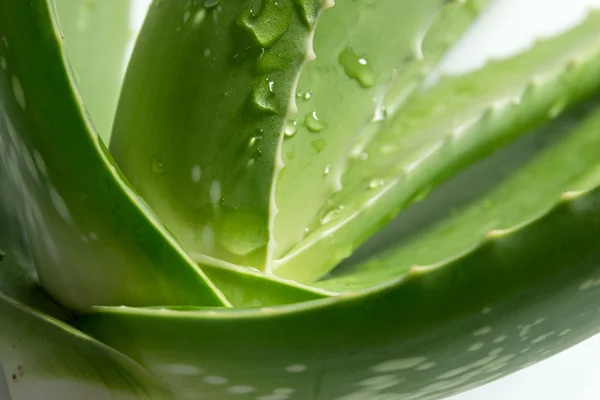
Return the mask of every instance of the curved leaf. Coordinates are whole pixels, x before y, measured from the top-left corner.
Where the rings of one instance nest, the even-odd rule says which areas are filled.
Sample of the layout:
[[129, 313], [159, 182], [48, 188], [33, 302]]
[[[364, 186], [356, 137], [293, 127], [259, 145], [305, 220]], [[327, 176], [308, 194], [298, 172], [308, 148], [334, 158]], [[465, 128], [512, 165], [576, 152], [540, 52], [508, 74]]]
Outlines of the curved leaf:
[[74, 74], [94, 126], [105, 143], [109, 142], [114, 117], [123, 76], [127, 45], [133, 36], [130, 27], [129, 15], [132, 4], [130, 0], [55, 0], [61, 28], [66, 44], [68, 57], [74, 70]]
[[206, 255], [237, 264], [266, 269], [269, 216], [274, 211], [271, 196], [275, 173], [280, 169], [279, 148], [287, 115], [294, 106], [295, 87], [299, 70], [311, 57], [311, 35], [321, 10], [329, 4], [324, 0], [248, 0], [233, 2], [192, 2], [185, 0], [157, 1], [151, 7], [135, 48], [126, 76], [111, 143], [111, 151], [134, 186], [195, 258]]
[[[233, 393], [243, 390], [257, 397], [286, 392], [291, 399], [339, 400], [404, 399], [437, 399], [492, 380], [547, 357], [599, 332], [600, 253], [595, 239], [600, 233], [600, 188], [588, 192], [564, 196], [558, 205], [533, 222], [487, 238], [477, 249], [452, 261], [431, 267], [415, 268], [397, 281], [354, 294], [297, 305], [255, 310], [193, 311], [146, 310], [127, 308], [99, 308], [79, 317], [78, 324], [82, 329], [132, 357], [155, 373], [182, 399], [196, 397], [216, 400], [233, 398]], [[190, 375], [169, 367], [174, 363], [185, 366]]]
[[[338, 273], [334, 272], [317, 286], [340, 291], [359, 290], [397, 279], [407, 273], [413, 266], [438, 264], [477, 249], [481, 242], [502, 234], [503, 230], [515, 227], [536, 219], [561, 202], [560, 194], [588, 189], [600, 183], [600, 154], [597, 150], [600, 145], [600, 109], [590, 110], [590, 104], [585, 104], [540, 131], [537, 135], [557, 135], [556, 130], [567, 131], [514, 172], [510, 173], [487, 192], [471, 201], [460, 209], [455, 209], [447, 216], [437, 221], [424, 231], [413, 236], [404, 242], [396, 243], [388, 250], [373, 256], [369, 262], [351, 267]], [[514, 160], [504, 158], [505, 162]], [[589, 112], [590, 116], [582, 117]]]
[[47, 316], [40, 314], [0, 293], [0, 382], [3, 378], [7, 383], [8, 393], [4, 393], [0, 383], [0, 397], [7, 400], [54, 399], [79, 398], [94, 399], [169, 399], [174, 398], [148, 372], [130, 359], [74, 329]]
[[0, 165], [7, 179], [2, 185], [3, 203], [9, 213], [18, 217], [22, 227], [31, 244], [34, 261], [42, 284], [52, 297], [67, 307], [79, 309], [94, 305], [122, 305], [186, 304], [215, 306], [228, 303], [201, 271], [178, 246], [120, 174], [99, 138], [93, 131], [80, 102], [80, 98], [65, 67], [65, 49], [51, 8], [46, 0], [20, 1], [0, 0]]
[[317, 279], [346, 257], [375, 230], [394, 216], [396, 212], [456, 172], [482, 158], [520, 134], [559, 114], [562, 109], [587, 97], [600, 86], [600, 43], [597, 39], [600, 29], [600, 12], [591, 12], [586, 21], [570, 31], [556, 38], [541, 42], [528, 52], [510, 59], [492, 63], [483, 69], [465, 76], [444, 79], [435, 86], [423, 90], [410, 101], [365, 148], [365, 157], [349, 164], [342, 180], [343, 189], [330, 198], [304, 239], [289, 253], [276, 263], [275, 273], [280, 276], [304, 282]]
[[400, 106], [420, 85], [427, 74], [480, 11], [486, 1], [474, 0], [451, 2], [440, 0], [381, 0], [377, 1], [339, 1], [334, 8], [323, 15], [315, 33], [316, 60], [306, 65], [301, 74], [297, 94], [298, 112], [292, 115], [282, 149], [282, 155], [285, 166], [278, 179], [275, 196], [278, 212], [275, 217], [272, 235], [276, 244], [273, 257], [281, 258], [298, 243], [328, 197], [340, 188], [344, 165], [353, 155], [351, 151], [355, 140], [365, 141], [382, 127], [384, 116], [392, 117]]

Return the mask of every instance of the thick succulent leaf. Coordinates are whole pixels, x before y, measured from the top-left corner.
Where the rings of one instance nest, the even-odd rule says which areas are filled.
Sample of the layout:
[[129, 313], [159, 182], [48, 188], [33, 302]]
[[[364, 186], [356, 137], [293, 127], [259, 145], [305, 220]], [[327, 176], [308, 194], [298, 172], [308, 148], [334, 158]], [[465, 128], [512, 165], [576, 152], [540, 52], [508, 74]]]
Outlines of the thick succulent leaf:
[[507, 60], [490, 63], [485, 68], [465, 76], [444, 79], [435, 86], [423, 90], [410, 101], [364, 149], [365, 158], [349, 164], [342, 180], [343, 189], [333, 196], [302, 241], [288, 254], [277, 262], [275, 272], [285, 278], [306, 281], [317, 279], [339, 262], [350, 255], [353, 249], [388, 220], [399, 210], [443, 180], [491, 152], [518, 135], [555, 116], [565, 107], [586, 97], [600, 86], [600, 43], [597, 39], [600, 32], [600, 12], [591, 12], [586, 21], [559, 37], [538, 43], [526, 53]]
[[552, 355], [600, 331], [599, 314], [600, 251], [595, 239], [600, 233], [600, 188], [588, 192], [563, 195], [559, 204], [535, 221], [488, 237], [478, 248], [452, 261], [431, 267], [415, 268], [397, 281], [358, 293], [296, 305], [254, 310], [161, 311], [126, 308], [99, 308], [79, 317], [78, 324], [85, 331], [132, 357], [151, 370], [181, 398], [229, 399], [241, 391], [255, 397], [281, 395], [287, 399], [346, 400], [399, 399], [437, 399], [492, 380]]
[[214, 265], [203, 264], [203, 270], [209, 278], [219, 289], [233, 306], [246, 308], [272, 306], [296, 303], [324, 298], [337, 295], [337, 293], [302, 285], [292, 281], [287, 281], [272, 275], [269, 275], [250, 269], [215, 261]]
[[111, 399], [169, 399], [173, 396], [161, 386], [156, 379], [140, 366], [125, 356], [87, 336], [67, 325], [34, 310], [0, 293], [0, 384], [0, 398], [7, 400], [19, 400], [44, 399], [51, 400], [83, 398], [92, 400]]
[[29, 241], [40, 281], [51, 296], [65, 306], [76, 309], [94, 305], [122, 305], [188, 304], [216, 306], [228, 303], [177, 244], [128, 185], [117, 169], [98, 136], [94, 133], [80, 102], [80, 97], [65, 66], [66, 55], [51, 5], [45, 0], [22, 1], [0, 0], [0, 166], [6, 178], [2, 185], [3, 203], [8, 213], [17, 216]]
[[264, 269], [267, 253], [269, 214], [274, 212], [271, 193], [275, 175], [281, 163], [278, 153], [286, 117], [294, 106], [294, 94], [299, 70], [312, 54], [311, 36], [321, 10], [329, 4], [324, 0], [248, 0], [232, 2], [175, 0], [171, 1], [155, 0], [151, 6], [128, 68], [117, 112], [110, 149], [133, 185], [194, 257], [203, 254], [233, 263]]
[[[510, 172], [492, 188], [458, 210], [447, 210], [448, 214], [423, 232], [418, 233], [404, 242], [398, 242], [391, 249], [373, 256], [371, 261], [344, 269], [317, 284], [322, 287], [338, 291], [359, 290], [397, 279], [407, 273], [416, 265], [430, 265], [449, 260], [478, 248], [481, 242], [502, 234], [503, 230], [518, 226], [545, 214], [559, 202], [562, 193], [589, 189], [600, 182], [600, 154], [597, 150], [600, 145], [600, 110], [596, 110], [581, 123], [585, 113], [591, 109], [586, 103], [537, 132], [535, 136], [560, 136], [515, 171]], [[514, 162], [514, 151], [503, 150], [507, 153], [501, 158], [506, 163]], [[524, 145], [522, 139], [514, 145]], [[488, 174], [488, 179], [495, 179], [487, 170]], [[432, 193], [431, 198], [435, 197], [437, 193]]]
[[129, 20], [131, 0], [55, 0], [61, 28], [66, 44], [68, 56], [78, 85], [94, 126], [106, 144], [109, 140], [123, 76], [127, 45], [133, 36]]
[[[32, 258], [27, 245], [27, 238], [17, 229], [18, 225], [16, 218], [9, 215], [0, 207], [0, 293], [9, 297], [36, 310], [60, 320], [65, 321], [71, 318], [71, 313], [59, 306], [46, 295], [40, 287]], [[0, 186], [3, 179], [0, 169]]]
[[276, 190], [276, 203], [279, 211], [275, 217], [273, 234], [276, 245], [273, 256], [281, 258], [298, 243], [327, 198], [340, 187], [343, 167], [348, 158], [353, 156], [350, 151], [355, 141], [361, 138], [363, 142], [382, 126], [384, 115], [393, 116], [401, 103], [416, 89], [447, 49], [478, 14], [486, 1], [472, 0], [461, 2], [450, 2], [443, 0], [383, 0], [379, 1], [339, 1], [334, 8], [323, 15], [315, 33], [314, 45], [317, 58], [302, 70], [297, 94], [298, 112], [290, 116], [282, 151], [285, 166], [279, 177]]

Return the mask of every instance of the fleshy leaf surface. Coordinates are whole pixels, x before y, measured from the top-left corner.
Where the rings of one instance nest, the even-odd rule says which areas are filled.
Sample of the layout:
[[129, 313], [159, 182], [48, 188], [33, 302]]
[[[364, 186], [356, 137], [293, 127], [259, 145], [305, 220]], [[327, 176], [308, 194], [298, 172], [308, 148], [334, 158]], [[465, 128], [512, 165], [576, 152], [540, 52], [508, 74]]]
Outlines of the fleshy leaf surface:
[[[338, 400], [388, 398], [429, 400], [441, 398], [493, 380], [550, 356], [599, 332], [600, 253], [595, 239], [600, 233], [600, 188], [587, 192], [571, 193], [553, 208], [536, 220], [487, 239], [476, 249], [452, 261], [425, 268], [415, 268], [397, 280], [366, 291], [297, 305], [255, 310], [191, 311], [146, 310], [127, 308], [99, 308], [79, 317], [78, 324], [82, 329], [132, 357], [152, 371], [180, 398], [228, 400], [241, 390], [256, 397], [287, 393], [289, 399]], [[174, 362], [194, 368], [195, 374], [183, 375], [167, 367]]]
[[66, 66], [66, 49], [58, 31], [57, 19], [51, 4], [45, 0], [27, 2], [0, 0], [0, 165], [6, 178], [2, 187], [2, 202], [8, 213], [17, 217], [30, 243], [34, 262], [42, 285], [53, 298], [69, 308], [79, 309], [94, 305], [123, 305], [189, 304], [211, 306], [229, 305], [227, 301], [179, 246], [123, 178], [100, 139], [94, 132]]
[[[542, 140], [550, 141], [540, 150], [533, 149], [534, 156], [498, 180], [491, 188], [458, 209], [447, 208], [446, 214], [422, 232], [416, 232], [406, 240], [395, 243], [387, 250], [373, 255], [370, 261], [333, 272], [328, 278], [319, 282], [318, 286], [343, 292], [363, 289], [394, 280], [406, 274], [413, 268], [441, 263], [478, 248], [481, 243], [503, 235], [511, 229], [536, 219], [561, 202], [561, 195], [567, 196], [571, 193], [589, 189], [600, 182], [600, 154], [597, 150], [600, 145], [600, 111], [596, 100], [578, 107], [534, 134], [536, 141], [529, 141], [535, 145]], [[522, 150], [526, 143], [523, 139], [514, 144], [514, 149], [502, 149], [505, 153], [495, 162], [507, 164], [516, 163], [515, 150]], [[480, 179], [495, 179], [488, 169], [482, 169]], [[477, 174], [471, 173], [469, 177], [469, 186], [477, 185]], [[456, 184], [451, 186], [455, 189], [465, 182], [457, 179]], [[436, 212], [426, 206], [421, 212]], [[437, 195], [432, 192], [431, 199]]]
[[351, 151], [356, 141], [372, 136], [384, 125], [384, 120], [393, 116], [401, 105], [422, 82], [433, 67], [479, 13], [487, 1], [471, 0], [460, 2], [450, 2], [443, 0], [381, 0], [377, 1], [339, 1], [333, 9], [324, 13], [315, 32], [314, 46], [317, 58], [303, 68], [298, 85], [297, 99], [298, 111], [290, 116], [286, 129], [286, 137], [282, 146], [282, 155], [285, 166], [278, 176], [275, 198], [278, 212], [274, 217], [273, 236], [273, 255], [276, 259], [284, 256], [301, 240], [327, 198], [340, 188], [343, 169], [349, 158], [361, 157]]
[[69, 59], [79, 88], [94, 126], [105, 143], [109, 143], [110, 136], [124, 71], [127, 46], [134, 35], [130, 27], [131, 0], [55, 0], [60, 22], [60, 28], [65, 40]]
[[538, 43], [529, 51], [509, 59], [490, 63], [479, 71], [459, 77], [448, 77], [435, 85], [424, 88], [410, 100], [364, 148], [365, 157], [349, 164], [342, 178], [342, 189], [330, 198], [304, 239], [289, 253], [275, 263], [275, 273], [283, 277], [304, 282], [318, 279], [351, 254], [354, 249], [411, 202], [426, 194], [430, 189], [470, 164], [488, 155], [502, 145], [553, 117], [570, 105], [587, 97], [600, 86], [600, 42], [596, 39], [600, 33], [600, 12], [592, 11], [585, 21], [565, 34]]
[[271, 193], [276, 173], [281, 167], [279, 148], [287, 115], [294, 106], [295, 87], [300, 69], [312, 57], [311, 36], [320, 13], [330, 2], [323, 0], [248, 0], [233, 2], [192, 2], [185, 0], [157, 1], [151, 6], [130, 62], [118, 108], [110, 149], [127, 177], [194, 258], [206, 255], [240, 265], [264, 269], [266, 264], [270, 214], [274, 212]]
[[[0, 384], [0, 398], [7, 400], [22, 400], [39, 399], [56, 400], [82, 398], [93, 400], [114, 399], [170, 399], [174, 398], [151, 374], [129, 358], [67, 325], [32, 309], [0, 293], [0, 380], [4, 380], [7, 385]], [[7, 387], [9, 393], [4, 393], [3, 386]]]

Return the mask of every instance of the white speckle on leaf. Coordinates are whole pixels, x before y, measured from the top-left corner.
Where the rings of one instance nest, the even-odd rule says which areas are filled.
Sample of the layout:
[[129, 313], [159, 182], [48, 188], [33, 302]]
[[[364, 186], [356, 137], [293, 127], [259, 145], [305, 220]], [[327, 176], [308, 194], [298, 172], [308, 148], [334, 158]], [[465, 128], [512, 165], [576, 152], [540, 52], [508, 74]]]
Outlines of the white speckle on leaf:
[[4, 57], [0, 57], [0, 68], [1, 66], [2, 70], [6, 70], [7, 68], [7, 62], [5, 58]]
[[469, 353], [470, 352], [476, 351], [480, 349], [485, 345], [483, 343], [479, 342], [471, 345], [468, 349]]
[[497, 337], [492, 341], [495, 343], [500, 343], [506, 340], [507, 337], [503, 335]]
[[212, 385], [223, 385], [227, 383], [228, 379], [218, 376], [207, 376], [202, 379], [204, 383]]
[[492, 331], [492, 328], [489, 326], [485, 326], [473, 332], [473, 336], [482, 336], [488, 334]]
[[192, 167], [191, 172], [191, 178], [194, 183], [198, 183], [200, 181], [201, 177], [201, 169], [199, 165], [196, 165]]
[[436, 366], [436, 362], [426, 362], [416, 367], [416, 370], [420, 371], [424, 371], [432, 368]]
[[293, 365], [289, 365], [284, 369], [288, 372], [293, 373], [300, 373], [305, 371], [309, 368], [306, 365], [302, 364], [291, 364]]
[[22, 109], [26, 109], [26, 101], [24, 91], [22, 86], [18, 78], [14, 75], [13, 74], [12, 81], [13, 92], [17, 102]]
[[227, 390], [229, 393], [236, 394], [245, 394], [253, 392], [256, 390], [254, 387], [246, 385], [237, 385], [229, 387], [228, 386]]
[[535, 344], [540, 343], [544, 341], [551, 336], [555, 334], [555, 332], [553, 331], [546, 334], [539, 336], [532, 340], [532, 344]]
[[213, 205], [217, 205], [221, 197], [221, 186], [218, 180], [213, 180], [210, 187], [210, 193], [209, 191], [210, 200]]
[[384, 362], [373, 367], [373, 370], [377, 372], [389, 372], [414, 368], [418, 366], [426, 361], [426, 357], [412, 357], [406, 358], [392, 360]]
[[203, 371], [199, 368], [193, 365], [183, 364], [169, 364], [160, 369], [175, 375], [186, 376], [200, 375]]

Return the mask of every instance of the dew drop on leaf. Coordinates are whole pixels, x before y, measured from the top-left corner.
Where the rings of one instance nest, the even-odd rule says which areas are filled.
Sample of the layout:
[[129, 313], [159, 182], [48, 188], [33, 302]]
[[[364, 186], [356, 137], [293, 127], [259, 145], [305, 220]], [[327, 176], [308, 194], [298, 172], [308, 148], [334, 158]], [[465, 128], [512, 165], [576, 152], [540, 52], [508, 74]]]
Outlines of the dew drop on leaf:
[[315, 111], [313, 111], [313, 112], [307, 115], [304, 122], [305, 126], [311, 131], [314, 132], [318, 132], [322, 130], [327, 127], [327, 124], [320, 120], [317, 115]]
[[229, 210], [224, 213], [222, 221], [220, 222], [218, 239], [221, 245], [231, 253], [237, 255], [247, 255], [255, 251], [264, 246], [267, 242], [267, 235], [265, 225], [262, 219], [256, 213], [234, 210]]
[[162, 162], [157, 156], [153, 156], [151, 159], [151, 170], [153, 174], [161, 174], [164, 170], [164, 166]]
[[348, 47], [341, 52], [338, 59], [346, 74], [349, 78], [357, 80], [360, 84], [362, 86], [366, 88], [373, 86], [375, 79], [372, 68], [367, 59], [356, 54], [352, 49]]
[[289, 120], [286, 124], [286, 126], [284, 132], [285, 138], [290, 138], [294, 136], [296, 134], [297, 130], [297, 122], [294, 120]]
[[312, 141], [311, 144], [314, 149], [319, 153], [324, 149], [326, 144], [325, 140], [321, 139], [317, 139], [319, 140]]

